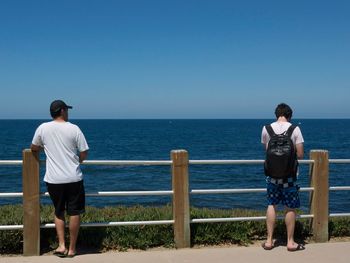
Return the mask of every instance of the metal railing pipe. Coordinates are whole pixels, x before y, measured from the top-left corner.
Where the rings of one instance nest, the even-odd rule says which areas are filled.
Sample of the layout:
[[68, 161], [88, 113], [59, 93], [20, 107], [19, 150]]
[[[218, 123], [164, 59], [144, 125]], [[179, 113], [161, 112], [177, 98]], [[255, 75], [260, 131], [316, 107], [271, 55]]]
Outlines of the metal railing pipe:
[[[121, 226], [130, 226], [157, 225], [162, 225], [173, 224], [175, 220], [155, 220], [153, 221], [130, 221], [110, 222], [99, 222], [85, 223], [81, 223], [80, 226], [83, 227], [102, 227]], [[43, 229], [50, 228], [55, 228], [55, 224], [53, 223], [46, 223], [48, 224], [43, 224], [39, 227]], [[68, 225], [65, 226], [68, 227]]]
[[22, 160], [0, 160], [0, 166], [20, 166], [24, 163], [23, 162]]
[[350, 164], [350, 159], [329, 159], [329, 163], [332, 164]]
[[[164, 196], [173, 194], [173, 191], [171, 190], [166, 190], [164, 191], [106, 191], [90, 192], [86, 193], [85, 196], [90, 197], [109, 196], [159, 196], [164, 195]], [[43, 192], [45, 193], [41, 193], [41, 196], [49, 197], [49, 193], [47, 192]]]
[[16, 193], [0, 193], [0, 197], [23, 197], [23, 193], [18, 192]]
[[346, 191], [350, 190], [350, 186], [332, 186], [334, 187], [329, 187], [329, 190], [332, 191]]
[[0, 228], [0, 230], [19, 230], [23, 229], [23, 225], [1, 225]]
[[[240, 217], [220, 218], [211, 218], [193, 219], [192, 218], [191, 223], [209, 223], [228, 222], [232, 222], [251, 221], [261, 221], [266, 220], [266, 216], [257, 216], [253, 217]], [[297, 218], [303, 218], [307, 219], [308, 218], [313, 218], [313, 215], [311, 214], [307, 214], [309, 215], [297, 215]], [[278, 216], [275, 218], [282, 220], [285, 218], [282, 216]]]
[[[245, 164], [250, 165], [250, 164], [254, 165], [259, 164], [263, 164], [264, 162], [264, 160], [263, 160], [259, 159], [261, 160], [189, 160], [189, 164], [192, 165], [243, 165]], [[314, 160], [299, 160], [298, 162], [301, 164], [313, 164], [314, 162]]]
[[350, 217], [350, 213], [331, 213], [330, 212], [329, 217]]
[[[233, 194], [244, 193], [261, 193], [266, 192], [266, 188], [251, 188], [249, 189], [194, 189], [190, 191], [190, 194], [228, 194], [235, 193]], [[300, 188], [301, 193], [302, 192], [310, 192], [314, 190], [314, 188], [312, 187], [304, 187]]]
[[119, 166], [166, 166], [170, 166], [172, 163], [172, 161], [166, 160], [153, 161], [141, 160], [134, 160], [129, 161], [121, 160], [87, 160], [83, 162], [83, 165], [100, 165]]

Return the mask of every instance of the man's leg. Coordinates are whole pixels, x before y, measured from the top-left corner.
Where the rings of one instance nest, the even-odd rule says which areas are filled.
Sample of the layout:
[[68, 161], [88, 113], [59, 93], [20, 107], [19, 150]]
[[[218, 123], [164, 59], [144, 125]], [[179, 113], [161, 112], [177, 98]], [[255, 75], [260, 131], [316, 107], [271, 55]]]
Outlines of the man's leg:
[[293, 249], [293, 248], [297, 247], [297, 244], [295, 244], [294, 239], [294, 232], [295, 228], [296, 214], [295, 209], [287, 208], [286, 207], [285, 222], [287, 230], [287, 248]]
[[65, 205], [64, 192], [62, 188], [62, 184], [54, 184], [46, 183], [49, 194], [55, 208], [55, 214], [54, 221], [59, 244], [55, 251], [56, 252], [60, 253], [64, 253], [66, 252], [65, 241]]
[[300, 186], [296, 185], [295, 186], [284, 188], [283, 197], [284, 198], [283, 203], [284, 204], [286, 208], [285, 217], [285, 222], [287, 230], [287, 249], [290, 251], [300, 250], [305, 248], [302, 245], [295, 243], [294, 238], [295, 227], [296, 221], [296, 209], [300, 207], [299, 191], [299, 187]]
[[79, 231], [80, 225], [80, 215], [73, 215], [75, 216], [70, 216], [69, 226], [70, 238], [70, 243], [69, 248], [68, 255], [75, 255], [76, 251], [76, 245]]
[[56, 252], [65, 252], [66, 249], [65, 244], [65, 220], [64, 215], [57, 217], [55, 214], [55, 218], [54, 218], [57, 235], [59, 244], [57, 250], [56, 248]]
[[268, 248], [273, 246], [273, 236], [275, 224], [276, 218], [276, 206], [274, 205], [268, 205], [267, 211], [266, 213], [266, 217], [267, 235], [267, 239], [264, 246]]

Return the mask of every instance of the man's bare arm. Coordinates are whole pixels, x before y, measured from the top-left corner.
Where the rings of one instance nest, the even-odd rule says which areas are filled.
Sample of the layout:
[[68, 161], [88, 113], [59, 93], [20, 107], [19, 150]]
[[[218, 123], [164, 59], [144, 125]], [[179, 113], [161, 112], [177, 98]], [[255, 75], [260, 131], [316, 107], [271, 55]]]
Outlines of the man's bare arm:
[[33, 152], [40, 152], [42, 149], [42, 147], [37, 145], [31, 144], [31, 147], [30, 147]]
[[298, 144], [296, 146], [297, 158], [299, 159], [303, 159], [304, 157], [304, 147], [303, 143]]
[[81, 163], [85, 160], [86, 160], [88, 155], [88, 151], [82, 151], [84, 152], [80, 152], [79, 155], [79, 162]]

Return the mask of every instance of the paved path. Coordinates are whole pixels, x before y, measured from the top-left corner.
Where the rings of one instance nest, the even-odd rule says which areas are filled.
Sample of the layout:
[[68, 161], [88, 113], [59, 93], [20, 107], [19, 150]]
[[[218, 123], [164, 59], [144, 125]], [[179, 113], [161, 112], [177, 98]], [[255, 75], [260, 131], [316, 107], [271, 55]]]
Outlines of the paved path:
[[209, 247], [201, 248], [181, 249], [177, 250], [173, 249], [166, 249], [146, 251], [114, 252], [109, 252], [97, 254], [87, 254], [79, 255], [74, 258], [61, 258], [51, 255], [46, 255], [31, 257], [16, 256], [8, 257], [0, 257], [0, 263], [7, 263], [21, 262], [26, 263], [44, 263], [78, 262], [85, 263], [96, 262], [100, 263], [107, 262], [138, 263], [188, 263], [192, 262], [205, 263], [229, 263], [240, 262], [248, 263], [252, 262], [267, 263], [321, 263], [350, 263], [350, 242], [328, 242], [330, 243], [307, 244], [305, 250], [296, 252], [288, 252], [284, 246], [277, 247], [270, 251], [264, 251], [260, 246], [238, 247]]

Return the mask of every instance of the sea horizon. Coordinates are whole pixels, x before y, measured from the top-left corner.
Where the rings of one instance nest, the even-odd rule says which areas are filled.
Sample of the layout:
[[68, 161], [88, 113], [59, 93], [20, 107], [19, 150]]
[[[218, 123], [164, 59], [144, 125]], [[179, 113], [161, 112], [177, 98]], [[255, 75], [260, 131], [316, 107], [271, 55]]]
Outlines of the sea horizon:
[[[81, 128], [89, 144], [89, 160], [170, 160], [170, 150], [183, 149], [188, 151], [190, 160], [219, 160], [264, 159], [264, 152], [260, 140], [262, 127], [274, 119], [69, 119]], [[171, 190], [170, 167], [144, 166], [137, 167], [87, 166], [82, 165], [87, 192], [106, 191], [138, 191]], [[262, 165], [192, 165], [190, 169], [190, 189], [223, 189], [246, 188], [265, 188], [265, 183]], [[318, 149], [328, 150], [330, 159], [350, 159], [350, 119], [301, 119], [295, 118], [294, 123], [300, 125], [305, 141], [305, 159], [308, 159], [309, 150]], [[42, 121], [50, 121], [50, 119], [0, 120], [0, 160], [21, 160], [23, 149], [29, 148], [35, 130]], [[240, 208], [265, 209], [266, 204], [264, 193], [259, 194], [239, 194], [195, 195], [191, 196], [191, 204], [198, 207], [219, 208]], [[169, 196], [134, 197], [88, 197], [88, 203], [94, 206], [117, 205], [163, 205], [172, 201]], [[0, 192], [22, 192], [21, 167], [10, 167], [0, 166]], [[350, 166], [330, 164], [330, 186], [343, 186], [350, 185]], [[350, 211], [350, 198], [346, 191], [331, 191], [330, 196], [330, 212]], [[301, 187], [309, 187], [309, 165], [300, 165], [299, 183]], [[302, 208], [305, 212], [308, 208], [309, 193], [301, 192]], [[0, 198], [0, 205], [19, 201], [18, 199]], [[45, 168], [41, 172], [41, 182]], [[46, 158], [42, 152], [41, 159]], [[43, 182], [42, 189], [46, 189]]]
[[[71, 120], [274, 120], [276, 119], [272, 117], [270, 118], [69, 118], [69, 122]], [[350, 120], [350, 116], [349, 118], [339, 117], [333, 118], [311, 117], [297, 118], [293, 117], [291, 121], [296, 120]], [[0, 121], [5, 120], [52, 120], [52, 118], [48, 117], [46, 118], [0, 118]]]

